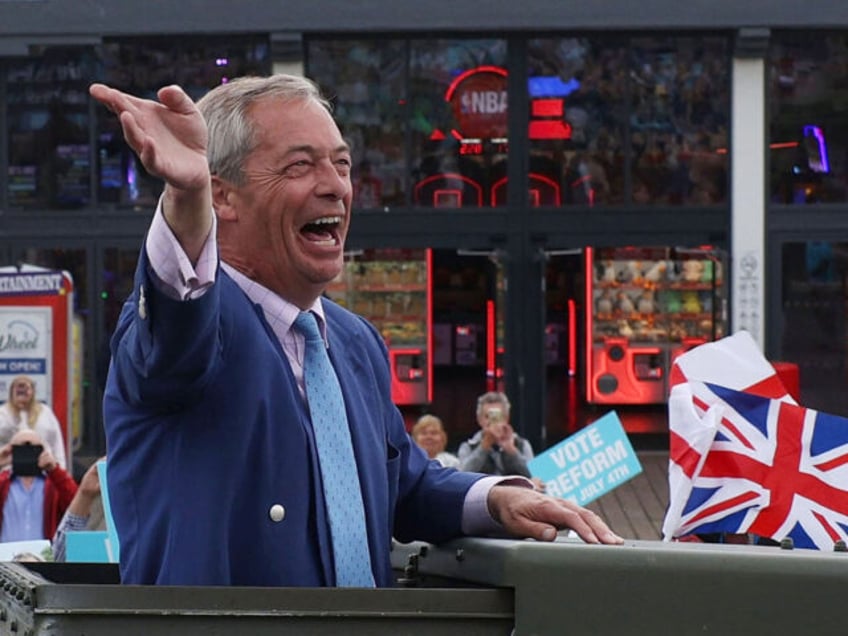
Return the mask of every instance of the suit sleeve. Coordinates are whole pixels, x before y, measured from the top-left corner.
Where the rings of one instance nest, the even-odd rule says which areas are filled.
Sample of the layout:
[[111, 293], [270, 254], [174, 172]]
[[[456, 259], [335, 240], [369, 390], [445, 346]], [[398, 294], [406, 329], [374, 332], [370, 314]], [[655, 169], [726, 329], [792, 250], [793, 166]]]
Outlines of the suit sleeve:
[[185, 301], [175, 299], [163, 292], [148, 262], [146, 252], [142, 250], [136, 272], [133, 292], [125, 304], [111, 345], [112, 355], [111, 373], [123, 400], [129, 404], [148, 409], [153, 408], [169, 412], [199, 400], [209, 380], [217, 370], [224, 338], [220, 331], [220, 279], [199, 298]]

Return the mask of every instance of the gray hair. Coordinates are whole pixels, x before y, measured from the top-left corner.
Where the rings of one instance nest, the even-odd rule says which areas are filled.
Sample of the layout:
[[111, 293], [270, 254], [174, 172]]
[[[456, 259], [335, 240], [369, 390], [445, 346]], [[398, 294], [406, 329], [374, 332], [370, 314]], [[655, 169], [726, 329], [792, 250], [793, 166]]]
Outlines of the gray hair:
[[510, 404], [509, 400], [503, 392], [490, 391], [478, 397], [476, 413], [478, 417], [483, 413], [485, 405], [490, 404], [499, 404], [503, 407], [504, 417], [508, 417], [510, 412]]
[[256, 126], [247, 112], [254, 103], [267, 98], [280, 99], [284, 101], [314, 101], [332, 112], [332, 105], [321, 93], [317, 85], [308, 78], [284, 74], [278, 74], [267, 77], [239, 77], [214, 88], [196, 103], [205, 119], [208, 130], [208, 141], [207, 154], [210, 173], [238, 185], [244, 185], [243, 163], [258, 145]]

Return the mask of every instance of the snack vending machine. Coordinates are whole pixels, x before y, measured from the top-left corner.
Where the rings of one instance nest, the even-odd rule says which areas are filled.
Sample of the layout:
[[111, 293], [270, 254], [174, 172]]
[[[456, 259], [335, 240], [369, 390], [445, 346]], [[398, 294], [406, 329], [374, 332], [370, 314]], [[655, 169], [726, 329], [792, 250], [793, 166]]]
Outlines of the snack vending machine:
[[687, 249], [662, 247], [650, 248], [619, 247], [615, 248], [585, 248], [586, 291], [585, 300], [585, 389], [587, 402], [601, 404], [654, 404], [666, 402], [669, 390], [668, 375], [676, 357], [697, 345], [724, 337], [727, 328], [726, 285], [724, 278], [725, 264], [722, 252], [709, 247]]
[[339, 277], [328, 288], [327, 295], [333, 300], [368, 319], [381, 333], [388, 349], [392, 378], [392, 397], [397, 406], [424, 404], [432, 401], [433, 382], [432, 339], [432, 251], [428, 249], [369, 249], [346, 253], [345, 267]]

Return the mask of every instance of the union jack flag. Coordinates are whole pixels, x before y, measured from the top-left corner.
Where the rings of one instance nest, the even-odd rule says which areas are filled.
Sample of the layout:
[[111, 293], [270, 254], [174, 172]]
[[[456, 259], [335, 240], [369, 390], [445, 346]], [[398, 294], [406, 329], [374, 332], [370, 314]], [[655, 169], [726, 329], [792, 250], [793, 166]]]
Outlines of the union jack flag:
[[[691, 381], [674, 386], [669, 404], [671, 429], [670, 458], [677, 489], [670, 492], [670, 506], [664, 525], [665, 539], [696, 533], [750, 533], [778, 540], [791, 536], [795, 547], [832, 550], [835, 540], [848, 540], [848, 419], [805, 408], [785, 399], [779, 399], [753, 391], [738, 391], [707, 382]], [[770, 390], [781, 393], [773, 383]]]

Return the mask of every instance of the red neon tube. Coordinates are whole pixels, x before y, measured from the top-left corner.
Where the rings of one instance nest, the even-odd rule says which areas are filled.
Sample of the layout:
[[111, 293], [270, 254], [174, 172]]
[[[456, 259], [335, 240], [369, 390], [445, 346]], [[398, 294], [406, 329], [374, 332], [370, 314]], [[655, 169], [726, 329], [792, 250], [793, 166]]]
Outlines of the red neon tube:
[[432, 324], [432, 314], [433, 278], [432, 274], [433, 268], [433, 262], [432, 249], [428, 247], [425, 251], [427, 288], [426, 293], [426, 349], [427, 353], [426, 357], [427, 365], [427, 400], [432, 404], [434, 388], [433, 357], [434, 353], [433, 349], [434, 339]]
[[585, 352], [586, 360], [585, 369], [586, 395], [589, 400], [593, 399], [592, 380], [593, 368], [592, 370], [593, 337], [592, 332], [594, 327], [593, 322], [593, 311], [594, 307], [593, 296], [593, 274], [594, 268], [592, 247], [585, 247], [584, 254], [585, 298], [584, 306], [585, 316]]
[[487, 343], [486, 341], [486, 368], [487, 377], [493, 381], [496, 377], [496, 321], [495, 302], [492, 300], [487, 300], [486, 305]]
[[568, 374], [571, 378], [576, 375], [577, 361], [577, 327], [576, 304], [574, 299], [568, 299], [567, 303], [568, 309], [568, 347], [569, 351], [568, 356]]

